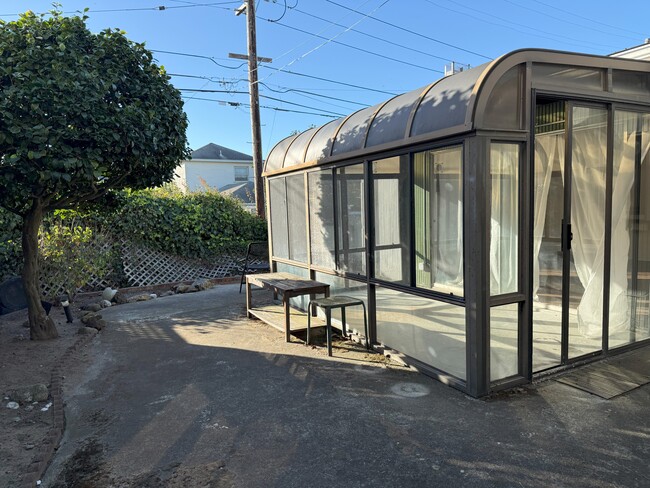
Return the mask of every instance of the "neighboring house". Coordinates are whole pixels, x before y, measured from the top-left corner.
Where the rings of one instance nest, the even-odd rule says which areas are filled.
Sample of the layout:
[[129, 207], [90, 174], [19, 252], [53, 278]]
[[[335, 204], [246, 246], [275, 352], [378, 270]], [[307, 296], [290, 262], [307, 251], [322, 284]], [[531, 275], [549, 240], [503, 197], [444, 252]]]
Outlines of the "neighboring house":
[[231, 196], [242, 201], [244, 207], [251, 212], [256, 212], [254, 181], [249, 181], [244, 183], [233, 183], [219, 188], [220, 193]]
[[636, 46], [620, 51], [613, 53], [609, 56], [641, 60], [650, 60], [650, 38], [645, 40], [645, 43], [640, 45]]
[[177, 186], [186, 191], [200, 190], [206, 187], [219, 190], [229, 185], [246, 183], [253, 180], [254, 174], [252, 156], [212, 143], [193, 151], [190, 160], [183, 161], [176, 171], [176, 176], [174, 180]]

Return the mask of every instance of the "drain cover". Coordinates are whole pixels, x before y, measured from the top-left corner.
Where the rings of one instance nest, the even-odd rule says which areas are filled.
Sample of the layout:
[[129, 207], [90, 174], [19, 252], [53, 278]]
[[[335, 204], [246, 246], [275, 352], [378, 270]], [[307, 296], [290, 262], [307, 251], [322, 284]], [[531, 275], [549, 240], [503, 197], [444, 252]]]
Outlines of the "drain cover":
[[404, 397], [413, 398], [425, 396], [430, 393], [430, 389], [422, 384], [414, 383], [398, 383], [391, 387], [391, 391], [396, 394]]

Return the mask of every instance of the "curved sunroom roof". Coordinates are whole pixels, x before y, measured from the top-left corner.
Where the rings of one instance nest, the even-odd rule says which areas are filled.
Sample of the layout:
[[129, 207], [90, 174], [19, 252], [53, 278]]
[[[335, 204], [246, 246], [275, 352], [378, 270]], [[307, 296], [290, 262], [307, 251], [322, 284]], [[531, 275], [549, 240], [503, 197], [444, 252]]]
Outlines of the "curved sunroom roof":
[[[280, 173], [302, 166], [311, 166], [395, 148], [462, 133], [487, 125], [493, 128], [520, 128], [520, 109], [516, 100], [520, 99], [523, 74], [522, 66], [529, 62], [548, 68], [538, 79], [541, 86], [559, 86], [570, 90], [572, 82], [578, 82], [580, 87], [596, 91], [602, 78], [601, 89], [607, 89], [605, 68], [650, 72], [650, 62], [544, 50], [519, 50], [505, 55], [489, 63], [442, 78], [425, 87], [399, 95], [385, 102], [369, 107], [280, 141], [270, 152], [265, 163], [265, 175]], [[542, 71], [533, 69], [533, 78]], [[492, 107], [491, 112], [485, 113], [488, 105]]]

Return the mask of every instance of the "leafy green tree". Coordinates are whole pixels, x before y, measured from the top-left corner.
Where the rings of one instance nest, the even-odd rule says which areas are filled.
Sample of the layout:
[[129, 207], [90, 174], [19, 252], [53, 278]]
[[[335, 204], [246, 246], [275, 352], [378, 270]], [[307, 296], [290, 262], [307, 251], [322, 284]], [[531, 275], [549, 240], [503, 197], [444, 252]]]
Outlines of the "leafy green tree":
[[122, 31], [108, 29], [96, 34], [87, 29], [85, 16], [64, 17], [60, 12], [53, 11], [47, 16], [26, 12], [16, 21], [0, 23], [0, 206], [20, 216], [22, 220], [23, 279], [27, 297], [31, 338], [35, 340], [58, 337], [56, 327], [41, 308], [38, 278], [38, 231], [45, 214], [55, 209], [70, 208], [100, 199], [112, 189], [128, 188], [139, 189], [159, 185], [172, 179], [175, 166], [189, 155], [186, 137], [187, 120], [179, 92], [171, 85], [164, 69], [153, 62], [152, 54], [142, 45], [128, 40]]

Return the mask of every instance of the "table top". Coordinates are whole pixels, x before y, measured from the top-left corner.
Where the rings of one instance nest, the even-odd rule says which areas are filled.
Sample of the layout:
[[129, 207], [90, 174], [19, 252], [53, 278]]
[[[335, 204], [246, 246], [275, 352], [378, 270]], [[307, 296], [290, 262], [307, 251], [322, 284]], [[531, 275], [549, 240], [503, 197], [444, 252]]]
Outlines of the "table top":
[[258, 286], [272, 288], [277, 291], [283, 293], [291, 293], [306, 294], [312, 292], [320, 293], [329, 288], [329, 284], [324, 283], [297, 276], [290, 273], [282, 272], [268, 273], [246, 275], [247, 283], [251, 283]]

